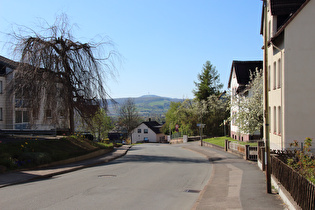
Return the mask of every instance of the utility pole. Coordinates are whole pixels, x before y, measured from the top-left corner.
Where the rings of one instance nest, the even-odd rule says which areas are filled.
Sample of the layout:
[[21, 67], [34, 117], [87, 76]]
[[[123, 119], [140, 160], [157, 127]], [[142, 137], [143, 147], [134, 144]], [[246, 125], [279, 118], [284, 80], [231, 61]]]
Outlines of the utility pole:
[[270, 147], [269, 128], [269, 88], [268, 90], [269, 85], [268, 85], [270, 81], [268, 81], [268, 29], [268, 25], [267, 12], [268, 12], [267, 8], [268, 4], [267, 5], [267, 0], [263, 0], [264, 8], [264, 115], [265, 131], [264, 129], [265, 137], [265, 154], [267, 164], [266, 171], [266, 175], [267, 193], [271, 193], [271, 168], [270, 151]]

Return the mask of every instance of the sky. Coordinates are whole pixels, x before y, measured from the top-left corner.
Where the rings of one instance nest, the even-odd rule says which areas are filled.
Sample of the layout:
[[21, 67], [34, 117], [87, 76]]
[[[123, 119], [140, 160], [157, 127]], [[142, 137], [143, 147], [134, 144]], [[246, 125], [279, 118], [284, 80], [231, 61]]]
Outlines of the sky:
[[107, 91], [112, 98], [139, 97], [147, 94], [181, 99], [194, 98], [193, 90], [197, 88], [194, 82], [198, 82], [198, 76], [202, 71], [203, 65], [209, 60], [219, 73], [221, 82], [226, 91], [233, 60], [263, 60], [263, 54], [262, 48], [263, 40], [260, 31], [262, 0], [91, 0], [87, 1], [79, 0], [56, 0], [52, 1], [32, 0], [0, 0], [0, 55], [13, 60], [12, 49], [6, 44], [9, 40], [5, 33], [12, 33], [12, 29], [18, 24], [38, 31], [39, 20], [44, 20], [51, 25], [55, 22], [56, 17], [66, 13], [70, 24], [74, 25], [73, 35], [77, 41], [86, 42], [99, 37], [106, 37], [114, 44], [114, 48], [120, 55], [120, 59], [114, 63], [116, 68], [112, 77], [109, 73], [106, 82]]

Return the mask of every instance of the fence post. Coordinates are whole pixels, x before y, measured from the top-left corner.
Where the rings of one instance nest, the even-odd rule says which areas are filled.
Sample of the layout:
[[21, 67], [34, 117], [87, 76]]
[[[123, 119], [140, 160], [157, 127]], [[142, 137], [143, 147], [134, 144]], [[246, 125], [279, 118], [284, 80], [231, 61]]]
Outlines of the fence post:
[[245, 159], [248, 160], [249, 160], [249, 153], [250, 155], [249, 146], [251, 145], [245, 145]]
[[262, 170], [265, 171], [265, 147], [261, 147], [261, 158], [262, 166]]
[[225, 139], [225, 151], [228, 151], [228, 146], [229, 142], [228, 139]]

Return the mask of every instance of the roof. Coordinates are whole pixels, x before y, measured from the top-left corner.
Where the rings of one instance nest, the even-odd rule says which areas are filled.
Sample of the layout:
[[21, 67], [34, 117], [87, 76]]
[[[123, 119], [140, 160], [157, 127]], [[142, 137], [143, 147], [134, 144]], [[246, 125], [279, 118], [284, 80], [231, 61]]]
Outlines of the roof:
[[[273, 38], [277, 37], [284, 29], [295, 17], [304, 7], [310, 0], [270, 0], [271, 14], [274, 16], [278, 16], [277, 21], [277, 32], [274, 36]], [[263, 34], [263, 28], [264, 20], [263, 22], [264, 16], [264, 9], [262, 10], [261, 25], [261, 29], [260, 34]]]
[[161, 133], [160, 129], [162, 125], [160, 124], [156, 121], [147, 121], [145, 122], [141, 122], [144, 124], [153, 131], [153, 132], [157, 134]]
[[0, 55], [0, 64], [4, 65], [13, 69], [14, 69], [18, 66], [18, 62], [16, 62], [7, 58], [4, 57]]
[[289, 15], [295, 13], [301, 6], [306, 0], [272, 0], [270, 1], [271, 11], [272, 15]]
[[0, 75], [5, 75], [6, 73], [6, 68], [4, 67], [10, 67], [8, 68], [14, 69], [18, 66], [18, 62], [16, 62], [12, 60], [6, 58], [2, 56], [0, 56]]
[[259, 60], [257, 61], [233, 61], [232, 63], [229, 81], [228, 86], [229, 89], [231, 85], [232, 73], [233, 75], [233, 69], [235, 69], [236, 78], [238, 83], [240, 86], [244, 86], [248, 84], [250, 80], [250, 74], [256, 70], [256, 68], [261, 69], [263, 68], [263, 61]]

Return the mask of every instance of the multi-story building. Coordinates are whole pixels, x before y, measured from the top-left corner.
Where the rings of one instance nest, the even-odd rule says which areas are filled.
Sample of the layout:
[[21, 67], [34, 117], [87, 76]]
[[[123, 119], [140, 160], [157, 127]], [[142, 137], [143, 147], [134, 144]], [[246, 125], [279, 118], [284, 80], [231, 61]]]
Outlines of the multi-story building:
[[[270, 148], [283, 150], [289, 148], [291, 143], [295, 140], [303, 142], [306, 137], [315, 138], [315, 110], [314, 106], [315, 98], [315, 85], [314, 83], [315, 75], [313, 59], [315, 59], [315, 0], [267, 0], [267, 12], [262, 12], [261, 33], [263, 36], [267, 36], [267, 54], [268, 87], [269, 105], [269, 118]], [[265, 17], [267, 17], [267, 24], [265, 24]], [[265, 26], [267, 30], [265, 35]]]
[[[228, 86], [231, 92], [231, 104], [233, 104], [230, 111], [231, 115], [230, 130], [230, 137], [242, 141], [247, 141], [261, 138], [260, 137], [261, 131], [259, 130], [255, 132], [255, 133], [251, 135], [247, 133], [242, 133], [239, 129], [239, 125], [236, 123], [235, 118], [239, 108], [237, 104], [238, 97], [250, 97], [251, 93], [250, 88], [246, 85], [248, 85], [250, 81], [250, 77], [251, 73], [255, 73], [256, 68], [262, 69], [263, 61], [233, 61], [232, 64], [231, 69]], [[247, 122], [242, 122], [245, 123]]]
[[[0, 55], [0, 129], [3, 132], [7, 132], [17, 130], [52, 130], [69, 131], [69, 124], [64, 112], [58, 112], [58, 116], [53, 116], [54, 110], [48, 109], [44, 110], [42, 105], [39, 110], [34, 111], [32, 107], [28, 104], [26, 99], [23, 98], [23, 94], [19, 93], [13, 94], [9, 94], [7, 87], [7, 84], [11, 81], [14, 76], [14, 72], [17, 67], [19, 63], [6, 58]], [[59, 119], [53, 119], [54, 117]]]

